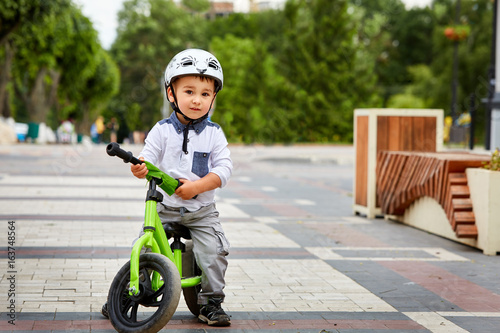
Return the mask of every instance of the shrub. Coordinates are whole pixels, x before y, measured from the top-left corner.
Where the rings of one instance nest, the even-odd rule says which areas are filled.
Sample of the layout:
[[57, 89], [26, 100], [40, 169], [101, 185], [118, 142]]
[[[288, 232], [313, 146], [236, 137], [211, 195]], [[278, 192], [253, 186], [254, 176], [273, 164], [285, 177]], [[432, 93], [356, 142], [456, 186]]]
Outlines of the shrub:
[[498, 147], [493, 153], [491, 159], [491, 161], [486, 163], [484, 167], [485, 168], [494, 171], [500, 171], [500, 153]]

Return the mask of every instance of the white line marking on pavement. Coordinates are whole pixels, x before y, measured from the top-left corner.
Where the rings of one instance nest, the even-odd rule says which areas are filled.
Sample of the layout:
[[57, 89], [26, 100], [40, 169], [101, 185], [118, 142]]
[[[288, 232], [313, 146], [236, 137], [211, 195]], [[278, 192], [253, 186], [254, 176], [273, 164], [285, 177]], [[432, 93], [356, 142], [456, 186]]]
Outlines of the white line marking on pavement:
[[436, 333], [466, 333], [469, 332], [465, 330], [444, 318], [437, 313], [433, 312], [404, 312], [404, 314], [419, 324], [430, 330], [431, 332]]
[[224, 222], [223, 226], [226, 236], [233, 247], [244, 248], [300, 248], [300, 245], [291, 240], [273, 228], [265, 224], [256, 222], [257, 223], [247, 222], [243, 223], [237, 222]]
[[499, 317], [500, 319], [500, 312], [435, 312], [438, 314], [443, 317]]
[[[442, 248], [410, 247], [306, 247], [305, 249], [319, 258], [325, 260], [348, 260], [371, 261], [461, 261], [466, 262], [471, 260], [450, 252]], [[343, 251], [341, 250], [358, 251], [394, 251], [394, 257], [374, 257], [352, 256], [345, 256], [334, 251]], [[401, 257], [395, 256], [399, 253], [403, 253], [406, 251], [421, 251], [427, 253], [433, 257], [414, 257], [416, 256]]]
[[316, 203], [310, 200], [304, 199], [296, 199], [293, 201], [299, 205], [306, 206], [315, 206], [316, 204]]
[[262, 191], [267, 192], [276, 192], [279, 190], [275, 187], [269, 186], [263, 186], [265, 187], [261, 187]]
[[240, 182], [250, 182], [253, 180], [250, 177], [242, 176], [238, 177], [234, 177], [233, 179]]
[[276, 218], [272, 217], [260, 216], [262, 217], [254, 217], [255, 220], [261, 223], [279, 223], [279, 222]]

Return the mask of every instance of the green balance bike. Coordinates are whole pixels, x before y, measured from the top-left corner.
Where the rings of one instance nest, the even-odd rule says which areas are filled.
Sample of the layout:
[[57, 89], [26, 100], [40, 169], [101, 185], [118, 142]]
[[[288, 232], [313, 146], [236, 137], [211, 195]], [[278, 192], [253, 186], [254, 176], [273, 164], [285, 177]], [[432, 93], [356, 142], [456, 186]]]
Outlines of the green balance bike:
[[[147, 161], [141, 161], [128, 152], [124, 151], [117, 143], [111, 143], [106, 148], [108, 155], [120, 157], [126, 163], [140, 164], [147, 163], [149, 187], [147, 192], [144, 225], [144, 234], [135, 243], [132, 249], [130, 260], [119, 270], [110, 287], [107, 303], [109, 318], [114, 328], [119, 332], [157, 332], [163, 328], [174, 314], [179, 302], [181, 289], [187, 306], [193, 315], [198, 316], [200, 309], [197, 303], [199, 293], [201, 289], [201, 271], [197, 264], [193, 251], [193, 246], [189, 229], [177, 223], [162, 225], [156, 209], [157, 203], [162, 201], [163, 195], [156, 188], [161, 187], [167, 194], [172, 195], [181, 183], [163, 172]], [[147, 249], [145, 254], [141, 249]]]

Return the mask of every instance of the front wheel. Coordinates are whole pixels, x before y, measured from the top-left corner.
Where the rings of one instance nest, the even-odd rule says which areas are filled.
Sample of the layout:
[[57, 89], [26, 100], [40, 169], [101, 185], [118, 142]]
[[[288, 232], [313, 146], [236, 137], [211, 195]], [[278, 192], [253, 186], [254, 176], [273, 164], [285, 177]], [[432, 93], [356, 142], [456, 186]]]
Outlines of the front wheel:
[[[140, 293], [136, 296], [129, 295], [130, 273], [130, 261], [122, 267], [115, 277], [111, 285], [108, 297], [108, 308], [110, 321], [115, 329], [119, 332], [157, 332], [163, 328], [172, 317], [179, 303], [181, 287], [180, 275], [174, 263], [164, 256], [156, 253], [149, 253], [140, 255], [139, 262], [139, 287]], [[155, 290], [152, 284], [153, 275], [158, 273], [162, 286]]]

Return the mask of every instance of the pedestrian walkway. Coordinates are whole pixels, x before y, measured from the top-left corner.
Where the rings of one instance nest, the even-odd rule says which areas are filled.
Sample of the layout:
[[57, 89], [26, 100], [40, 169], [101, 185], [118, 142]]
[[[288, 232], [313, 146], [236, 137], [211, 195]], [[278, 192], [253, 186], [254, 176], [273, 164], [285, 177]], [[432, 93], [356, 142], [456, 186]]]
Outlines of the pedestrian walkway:
[[[353, 148], [349, 146], [236, 146], [231, 147], [235, 168], [229, 185], [218, 192], [217, 199], [222, 222], [231, 246], [224, 308], [232, 317], [232, 326], [223, 330], [244, 332], [498, 332], [500, 325], [500, 257], [484, 256], [480, 251], [389, 220], [379, 219], [372, 220], [352, 215]], [[131, 243], [139, 231], [144, 210], [145, 182], [131, 176], [128, 165], [105, 154], [105, 145], [83, 145], [76, 146], [34, 145], [0, 146], [0, 239], [3, 247], [0, 251], [2, 309], [0, 331], [73, 332], [114, 332], [112, 325], [100, 315], [101, 306], [106, 300], [109, 286], [116, 272], [128, 259]], [[213, 329], [196, 321], [181, 298], [178, 310], [163, 331], [190, 332]], [[141, 146], [123, 147], [137, 154]], [[9, 230], [16, 234], [9, 239]]]

